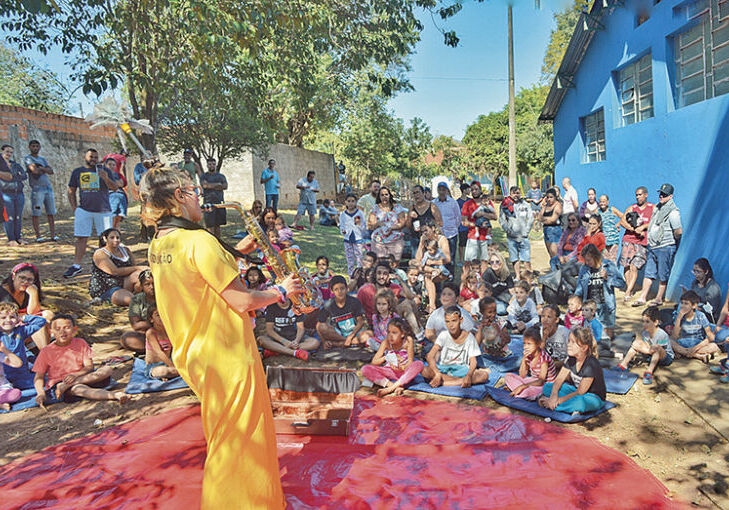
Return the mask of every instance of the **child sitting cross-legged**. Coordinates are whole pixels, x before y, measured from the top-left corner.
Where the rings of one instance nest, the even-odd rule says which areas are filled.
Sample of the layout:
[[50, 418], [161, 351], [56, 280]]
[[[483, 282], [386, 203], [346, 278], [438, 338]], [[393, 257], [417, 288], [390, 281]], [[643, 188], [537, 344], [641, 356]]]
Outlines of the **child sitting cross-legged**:
[[511, 390], [511, 396], [531, 400], [535, 400], [542, 395], [543, 387], [545, 383], [554, 381], [556, 377], [556, 368], [554, 362], [544, 348], [544, 344], [539, 329], [531, 327], [524, 331], [523, 338], [523, 356], [518, 375], [514, 373], [507, 373], [504, 377], [506, 385]]
[[604, 405], [606, 397], [606, 388], [602, 370], [597, 358], [597, 346], [591, 331], [586, 328], [576, 327], [570, 331], [567, 346], [568, 358], [559, 372], [554, 383], [545, 383], [543, 390], [543, 395], [539, 400], [539, 404], [543, 407], [554, 410], [569, 413], [587, 413], [598, 410]]
[[266, 334], [258, 338], [259, 344], [270, 352], [264, 351], [264, 357], [277, 353], [286, 354], [307, 361], [309, 357], [309, 352], [315, 350], [319, 345], [319, 340], [305, 335], [304, 316], [295, 314], [290, 300], [286, 298], [285, 302], [279, 302], [269, 305], [265, 310]]
[[654, 382], [653, 374], [658, 365], [666, 367], [671, 364], [674, 358], [674, 354], [668, 334], [663, 329], [659, 327], [660, 321], [660, 315], [658, 306], [651, 306], [644, 310], [642, 315], [643, 329], [640, 338], [636, 337], [621, 363], [617, 364], [617, 368], [624, 371], [628, 369], [630, 361], [638, 354], [640, 354], [650, 357], [650, 362], [648, 368], [643, 375], [643, 383], [647, 385]]
[[508, 320], [509, 326], [519, 333], [523, 333], [526, 329], [535, 326], [539, 321], [536, 305], [529, 295], [531, 288], [528, 282], [522, 280], [517, 282], [514, 287], [514, 294], [507, 308]]
[[147, 312], [147, 319], [151, 326], [146, 332], [145, 355], [145, 376], [150, 379], [160, 379], [165, 380], [180, 376], [171, 359], [172, 353], [172, 345], [168, 337], [166, 330], [155, 305], [152, 305]]
[[696, 358], [708, 364], [710, 359], [714, 357], [714, 353], [721, 352], [717, 344], [713, 342], [715, 335], [708, 320], [702, 311], [696, 311], [700, 298], [696, 292], [689, 290], [682, 294], [672, 333], [672, 346], [675, 353], [687, 358]]
[[594, 300], [588, 299], [583, 304], [583, 311], [584, 327], [590, 328], [595, 339], [599, 342], [603, 335], [603, 325], [597, 317], [598, 306]]
[[442, 385], [468, 387], [473, 385], [487, 382], [489, 378], [489, 369], [477, 369], [477, 358], [481, 352], [474, 336], [469, 332], [460, 328], [463, 320], [459, 306], [450, 306], [445, 311], [446, 330], [441, 332], [437, 337], [435, 343], [427, 356], [428, 365], [422, 371], [423, 377], [429, 380], [432, 387], [438, 387]]
[[18, 401], [21, 397], [21, 391], [13, 386], [5, 376], [3, 365], [16, 368], [22, 367], [23, 363], [21, 359], [7, 348], [1, 341], [0, 344], [0, 409], [6, 410], [10, 410], [10, 404]]
[[121, 402], [127, 402], [131, 397], [122, 391], [109, 391], [102, 389], [109, 384], [112, 371], [110, 365], [94, 370], [91, 347], [83, 340], [74, 336], [79, 331], [73, 316], [66, 314], [56, 314], [51, 321], [51, 332], [56, 339], [40, 351], [33, 367], [35, 374], [34, 386], [37, 392], [36, 401], [41, 405], [48, 401], [47, 391], [52, 391], [57, 399], [72, 402], [80, 398], [95, 400], [117, 400]]
[[380, 345], [371, 363], [362, 367], [362, 376], [383, 388], [376, 393], [381, 397], [393, 393], [397, 395], [402, 394], [405, 385], [414, 379], [422, 371], [424, 364], [419, 360], [414, 360], [414, 339], [412, 331], [407, 321], [397, 316], [388, 322], [387, 335]]
[[396, 298], [392, 290], [388, 288], [384, 288], [378, 290], [375, 296], [375, 306], [376, 310], [371, 318], [372, 330], [365, 331], [361, 336], [366, 339], [367, 345], [374, 350], [378, 350], [388, 334], [388, 326], [391, 320], [399, 316], [394, 312], [397, 305]]
[[571, 295], [568, 299], [568, 310], [565, 315], [564, 322], [565, 327], [570, 330], [576, 327], [583, 327], [584, 319], [582, 307], [583, 306], [582, 297], [575, 295]]
[[497, 316], [497, 306], [496, 301], [492, 296], [487, 296], [480, 299], [479, 304], [479, 312], [481, 319], [476, 332], [476, 341], [483, 353], [492, 357], [499, 358], [504, 358], [510, 354], [507, 347], [510, 341], [510, 335]]
[[29, 367], [27, 356], [26, 342], [30, 341], [33, 334], [45, 327], [47, 320], [42, 317], [33, 315], [26, 315], [21, 318], [18, 314], [18, 306], [14, 303], [0, 303], [0, 344], [20, 359], [21, 363], [18, 367], [11, 363], [4, 370], [6, 378], [13, 387], [20, 390], [32, 388], [34, 376]]

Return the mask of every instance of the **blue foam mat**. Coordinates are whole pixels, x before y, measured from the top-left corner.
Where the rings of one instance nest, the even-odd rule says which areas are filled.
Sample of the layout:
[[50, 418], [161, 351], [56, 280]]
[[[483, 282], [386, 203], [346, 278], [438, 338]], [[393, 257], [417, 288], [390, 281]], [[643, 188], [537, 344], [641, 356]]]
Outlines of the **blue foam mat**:
[[[0, 413], [14, 412], [36, 407], [39, 407], [35, 399], [38, 394], [34, 388], [21, 390], [21, 399], [11, 405], [10, 411], [0, 410]], [[47, 393], [48, 399], [46, 405], [50, 405], [62, 402], [62, 401], [57, 400], [54, 393]], [[104, 389], [109, 390], [116, 386], [117, 381], [112, 378], [109, 383]]]
[[502, 378], [503, 372], [494, 369], [490, 369], [490, 376], [488, 382], [474, 385], [469, 388], [463, 388], [459, 386], [442, 386], [434, 388], [419, 374], [406, 389], [409, 390], [467, 399], [482, 400], [487, 394], [487, 385], [493, 386]]
[[552, 420], [564, 423], [575, 423], [585, 421], [615, 407], [614, 403], [607, 401], [601, 409], [589, 413], [572, 415], [568, 413], [546, 409], [540, 406], [536, 401], [532, 401], [520, 398], [511, 397], [509, 391], [499, 388], [487, 387], [486, 390], [489, 396], [495, 401], [508, 407], [539, 416], [552, 419]]
[[621, 371], [614, 369], [607, 369], [603, 368], [603, 374], [607, 393], [620, 394], [627, 394], [639, 377], [638, 375], [627, 371]]
[[187, 388], [188, 386], [182, 378], [178, 377], [165, 381], [157, 379], [151, 379], [146, 377], [144, 372], [146, 364], [143, 358], [135, 358], [130, 380], [125, 390], [126, 394], [135, 394], [157, 392], [168, 391], [178, 389]]

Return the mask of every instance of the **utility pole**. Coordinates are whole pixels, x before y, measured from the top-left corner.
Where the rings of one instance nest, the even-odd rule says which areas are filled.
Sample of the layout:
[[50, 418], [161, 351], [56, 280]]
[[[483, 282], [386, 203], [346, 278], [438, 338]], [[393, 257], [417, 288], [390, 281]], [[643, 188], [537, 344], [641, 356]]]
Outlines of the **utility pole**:
[[[513, 19], [512, 10], [513, 6], [509, 2], [508, 9], [508, 75], [509, 97], [508, 111], [509, 133], [508, 141], [509, 143], [509, 186], [513, 186], [517, 184], [516, 156], [516, 140], [515, 117], [515, 90], [514, 67], [513, 34]], [[504, 190], [504, 194], [507, 194], [508, 190]]]

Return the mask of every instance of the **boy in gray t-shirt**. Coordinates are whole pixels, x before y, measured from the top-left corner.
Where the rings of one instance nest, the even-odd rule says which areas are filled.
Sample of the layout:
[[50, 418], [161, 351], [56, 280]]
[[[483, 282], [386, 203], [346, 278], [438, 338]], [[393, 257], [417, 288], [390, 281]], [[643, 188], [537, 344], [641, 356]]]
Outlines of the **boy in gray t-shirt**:
[[[36, 237], [36, 242], [43, 242], [49, 240], [58, 241], [59, 237], [55, 234], [55, 216], [57, 212], [54, 193], [51, 182], [48, 176], [55, 173], [44, 157], [39, 155], [41, 144], [36, 140], [30, 140], [29, 145], [30, 154], [24, 157], [25, 168], [28, 175], [31, 192], [31, 208], [32, 222]], [[40, 233], [40, 218], [44, 208], [49, 224], [50, 238], [43, 238]]]

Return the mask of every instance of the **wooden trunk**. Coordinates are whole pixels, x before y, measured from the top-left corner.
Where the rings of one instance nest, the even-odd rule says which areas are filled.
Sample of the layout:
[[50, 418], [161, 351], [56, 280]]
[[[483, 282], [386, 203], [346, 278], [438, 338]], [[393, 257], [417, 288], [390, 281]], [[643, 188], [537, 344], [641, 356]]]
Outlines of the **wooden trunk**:
[[355, 370], [299, 367], [276, 367], [268, 366], [267, 377], [275, 424], [276, 432], [286, 434], [317, 435], [347, 435], [354, 405], [354, 394], [361, 384]]

